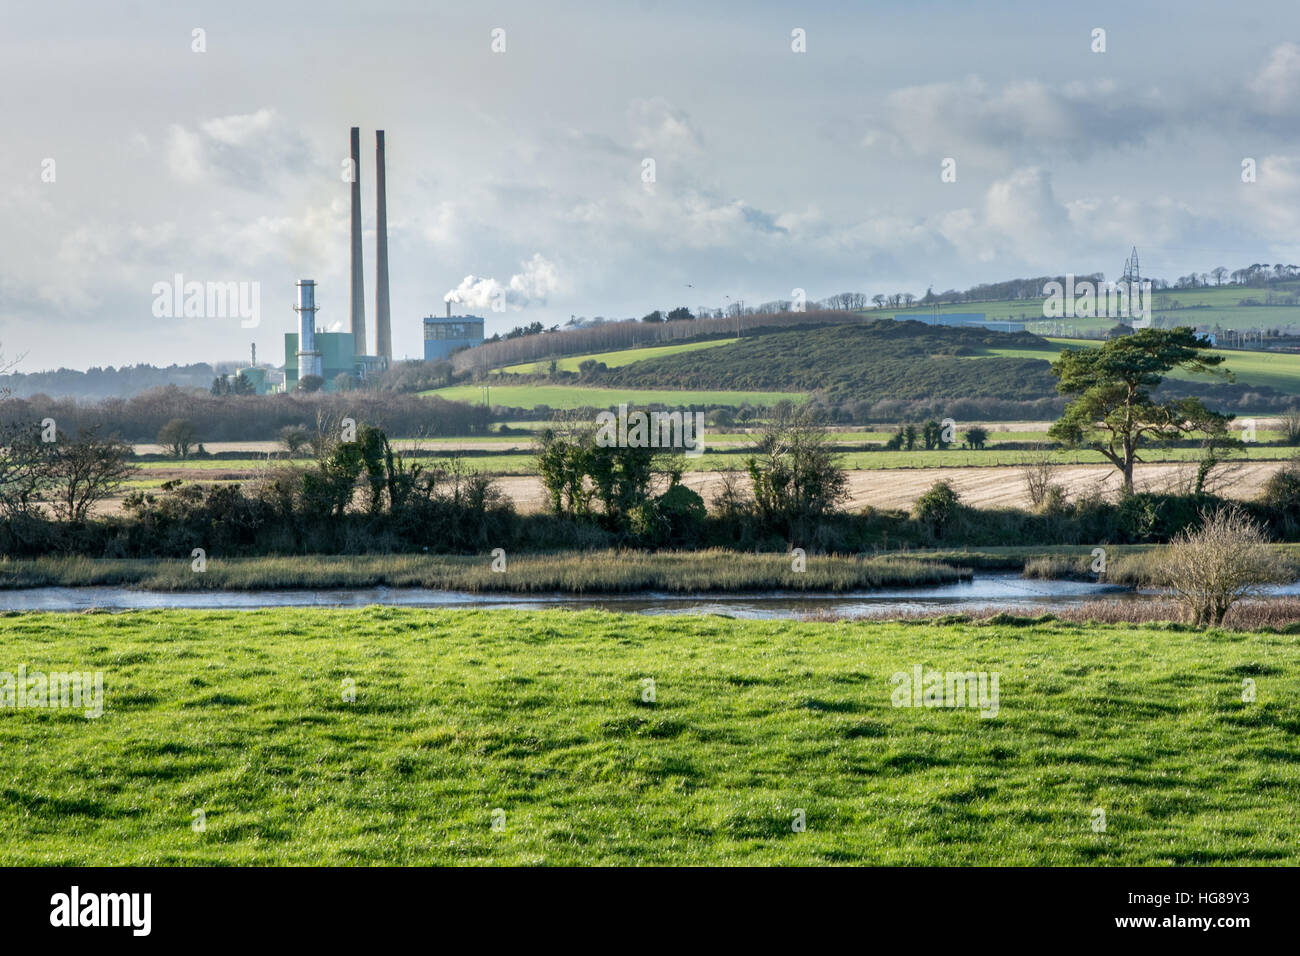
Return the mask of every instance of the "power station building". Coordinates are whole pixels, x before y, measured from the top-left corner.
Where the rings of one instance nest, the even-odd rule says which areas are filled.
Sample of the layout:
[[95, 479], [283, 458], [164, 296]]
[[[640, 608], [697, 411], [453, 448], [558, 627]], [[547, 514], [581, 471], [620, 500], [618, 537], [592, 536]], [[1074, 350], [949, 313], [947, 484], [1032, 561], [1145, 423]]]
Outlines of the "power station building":
[[285, 391], [293, 391], [304, 377], [317, 376], [324, 380], [323, 390], [336, 390], [335, 380], [343, 373], [357, 381], [388, 367], [392, 359], [389, 296], [384, 131], [376, 131], [377, 219], [376, 353], [368, 355], [366, 347], [359, 168], [360, 159], [359, 128], [350, 128], [351, 175], [351, 233], [350, 332], [321, 332], [316, 327], [315, 281], [301, 279], [298, 284], [299, 331], [285, 334]]
[[448, 304], [446, 318], [430, 316], [423, 319], [424, 357], [426, 361], [448, 358], [455, 350], [480, 345], [484, 342], [484, 319], [478, 316], [468, 315], [453, 316], [450, 312], [450, 304]]

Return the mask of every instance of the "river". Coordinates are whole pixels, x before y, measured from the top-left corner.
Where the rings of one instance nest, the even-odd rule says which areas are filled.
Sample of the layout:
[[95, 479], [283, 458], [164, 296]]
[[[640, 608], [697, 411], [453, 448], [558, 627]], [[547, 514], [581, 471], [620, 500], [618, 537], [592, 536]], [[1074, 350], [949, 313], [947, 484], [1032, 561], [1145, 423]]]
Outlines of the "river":
[[[1134, 600], [1148, 594], [1120, 586], [1078, 581], [1027, 579], [1013, 573], [976, 574], [972, 580], [945, 585], [825, 594], [802, 594], [785, 591], [689, 595], [647, 592], [607, 595], [473, 593], [411, 588], [159, 592], [116, 587], [48, 587], [0, 591], [0, 610], [73, 612], [90, 610], [189, 609], [222, 609], [247, 610], [278, 607], [363, 607], [372, 605], [428, 608], [593, 609], [646, 614], [718, 614], [740, 618], [779, 619], [826, 611], [847, 616], [915, 612], [962, 613], [995, 607], [1037, 614], [1097, 599]], [[1300, 596], [1300, 582], [1266, 589], [1266, 596]]]

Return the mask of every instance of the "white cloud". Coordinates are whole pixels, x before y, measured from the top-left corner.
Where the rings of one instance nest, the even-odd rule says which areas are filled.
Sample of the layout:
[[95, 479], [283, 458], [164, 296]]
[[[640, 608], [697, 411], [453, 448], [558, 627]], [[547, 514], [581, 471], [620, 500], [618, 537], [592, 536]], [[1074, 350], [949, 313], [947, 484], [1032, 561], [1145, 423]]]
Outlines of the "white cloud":
[[1291, 42], [1285, 42], [1274, 48], [1265, 63], [1248, 84], [1250, 91], [1255, 94], [1257, 106], [1272, 114], [1281, 114], [1293, 111], [1300, 103], [1300, 46]]
[[195, 130], [175, 123], [169, 128], [166, 149], [167, 167], [174, 177], [185, 183], [219, 183], [253, 191], [263, 190], [285, 175], [301, 175], [305, 168], [322, 157], [314, 157], [300, 133], [280, 122], [275, 109], [263, 108], [249, 114], [238, 114], [212, 118], [199, 122]]
[[703, 138], [685, 111], [675, 107], [664, 97], [632, 100], [627, 111], [627, 118], [632, 137], [632, 143], [637, 149], [656, 150], [668, 154], [676, 154], [698, 150], [703, 144]]

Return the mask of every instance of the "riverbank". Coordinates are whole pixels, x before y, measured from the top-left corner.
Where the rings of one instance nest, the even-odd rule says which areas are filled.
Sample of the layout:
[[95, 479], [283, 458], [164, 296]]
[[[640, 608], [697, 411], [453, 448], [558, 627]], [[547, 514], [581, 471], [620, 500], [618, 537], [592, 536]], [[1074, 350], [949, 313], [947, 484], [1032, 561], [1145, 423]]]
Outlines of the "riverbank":
[[[371, 608], [216, 612], [151, 611], [115, 615], [37, 614], [0, 618], [0, 643], [12, 670], [103, 673], [103, 716], [31, 707], [0, 714], [0, 744], [7, 756], [5, 801], [0, 802], [0, 865], [493, 865], [814, 864], [1151, 866], [1300, 864], [1300, 737], [1300, 647], [1292, 636], [1252, 633], [1215, 636], [1157, 627], [724, 621], [711, 616], [651, 617], [593, 612], [430, 611]], [[926, 671], [999, 675], [997, 702], [955, 707], [899, 706], [897, 675]]]
[[[845, 620], [902, 622], [1034, 625], [1057, 623], [1084, 625], [1100, 624], [1149, 625], [1194, 631], [1199, 629], [1185, 622], [1186, 610], [1172, 600], [1156, 595], [1133, 595], [1123, 599], [1097, 599], [1028, 607], [1024, 604], [989, 604], [974, 612], [966, 611], [955, 613], [940, 609], [879, 608], [861, 612], [848, 612], [833, 608], [822, 608], [802, 616], [803, 620], [827, 622]], [[1233, 605], [1219, 631], [1267, 631], [1290, 634], [1300, 633], [1300, 598], [1287, 596], [1248, 598]]]
[[95, 559], [75, 557], [0, 560], [0, 589], [113, 586], [161, 591], [248, 590], [358, 588], [415, 588], [476, 593], [557, 593], [580, 594], [659, 592], [673, 594], [758, 591], [843, 592], [877, 588], [935, 585], [971, 579], [971, 569], [934, 559], [904, 555], [868, 556], [807, 556], [805, 570], [795, 570], [795, 559], [786, 554], [759, 554], [711, 550], [694, 552], [603, 551], [554, 554], [443, 556], [399, 555], [326, 556], [322, 555], [239, 558], [205, 557], [203, 571], [196, 570], [194, 559]]

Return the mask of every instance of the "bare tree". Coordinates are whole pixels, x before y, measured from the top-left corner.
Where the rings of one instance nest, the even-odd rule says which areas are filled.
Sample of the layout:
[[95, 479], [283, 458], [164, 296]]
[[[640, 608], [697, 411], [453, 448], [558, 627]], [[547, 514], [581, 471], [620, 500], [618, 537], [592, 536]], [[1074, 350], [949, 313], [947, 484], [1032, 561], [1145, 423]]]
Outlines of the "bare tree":
[[733, 468], [719, 469], [718, 476], [719, 485], [712, 497], [712, 504], [716, 513], [721, 516], [731, 518], [748, 513], [753, 504], [749, 489], [747, 476], [742, 472]]
[[18, 423], [0, 424], [0, 511], [7, 519], [40, 514], [40, 503], [49, 484], [48, 463], [49, 445], [41, 442], [39, 428]]
[[1286, 443], [1292, 446], [1300, 445], [1300, 407], [1291, 406], [1280, 417]]
[[1199, 528], [1183, 530], [1169, 545], [1158, 567], [1159, 576], [1185, 610], [1188, 621], [1197, 627], [1221, 625], [1233, 603], [1282, 576], [1281, 564], [1269, 546], [1261, 527], [1236, 506], [1229, 506], [1210, 513], [1203, 513]]
[[94, 428], [81, 433], [77, 439], [71, 440], [60, 437], [49, 456], [49, 467], [52, 506], [56, 516], [69, 521], [84, 521], [95, 504], [112, 495], [135, 470], [130, 462], [132, 448], [116, 438], [100, 437]]
[[1049, 452], [1043, 451], [1021, 466], [1021, 472], [1031, 504], [1034, 509], [1042, 508], [1049, 499], [1052, 488], [1057, 487], [1054, 480], [1060, 466], [1052, 460]]
[[198, 441], [198, 431], [193, 422], [187, 419], [176, 418], [169, 421], [159, 430], [157, 438], [159, 444], [175, 458], [186, 459], [191, 449]]

